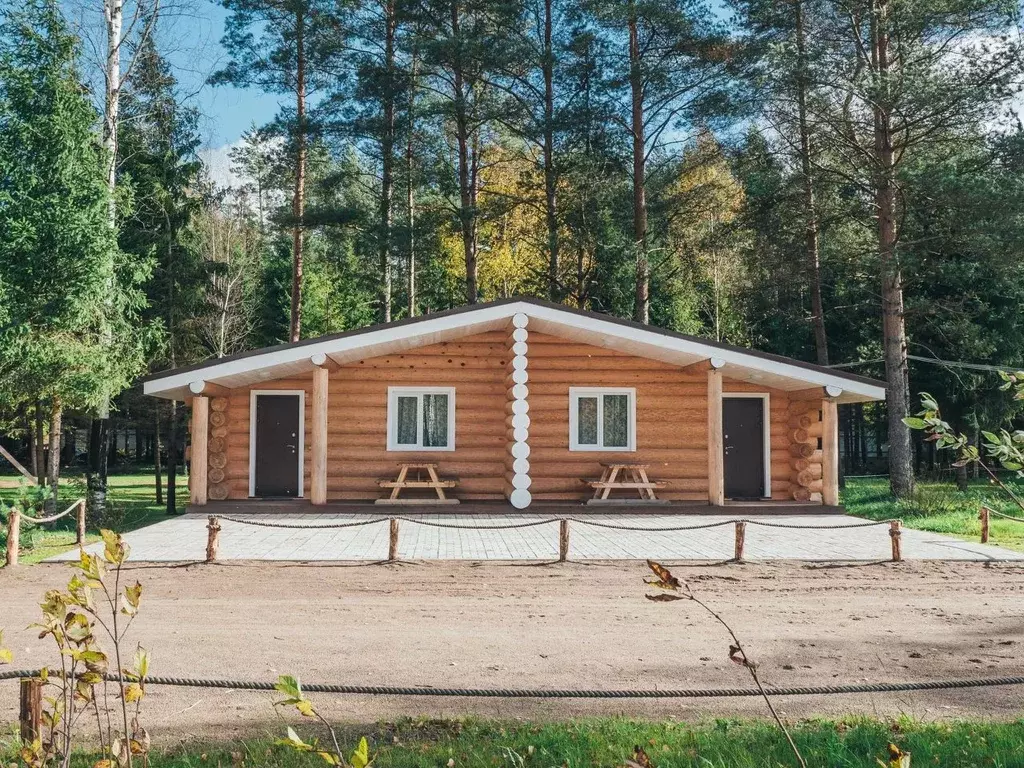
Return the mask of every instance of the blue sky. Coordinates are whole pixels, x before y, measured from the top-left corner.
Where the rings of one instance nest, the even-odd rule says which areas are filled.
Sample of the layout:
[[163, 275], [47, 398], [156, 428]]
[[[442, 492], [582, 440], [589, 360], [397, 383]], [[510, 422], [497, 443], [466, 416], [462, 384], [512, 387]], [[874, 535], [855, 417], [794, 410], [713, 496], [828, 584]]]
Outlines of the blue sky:
[[167, 18], [160, 42], [179, 80], [181, 93], [202, 113], [200, 127], [205, 148], [213, 149], [236, 142], [243, 132], [255, 124], [265, 124], [277, 113], [280, 96], [263, 93], [256, 89], [240, 89], [228, 86], [211, 86], [205, 83], [208, 76], [226, 62], [226, 54], [220, 43], [227, 14], [222, 6], [209, 0], [195, 0], [188, 13]]

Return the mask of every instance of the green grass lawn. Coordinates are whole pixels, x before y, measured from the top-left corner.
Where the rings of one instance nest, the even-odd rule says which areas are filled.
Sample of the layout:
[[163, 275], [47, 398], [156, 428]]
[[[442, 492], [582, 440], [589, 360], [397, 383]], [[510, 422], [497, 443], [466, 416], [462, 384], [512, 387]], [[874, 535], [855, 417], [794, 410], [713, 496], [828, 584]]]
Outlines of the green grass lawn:
[[[155, 480], [152, 472], [144, 474], [111, 475], [108, 479], [108, 504], [111, 509], [104, 526], [123, 532], [133, 530], [166, 519], [165, 507], [155, 503]], [[25, 564], [33, 564], [66, 551], [75, 546], [75, 519], [73, 514], [57, 522], [37, 528], [22, 527], [22, 549], [20, 561]], [[76, 499], [85, 497], [85, 478], [77, 474], [62, 478], [58, 508], [61, 512]], [[4, 475], [0, 477], [0, 500], [9, 501], [17, 497], [18, 476]], [[178, 509], [183, 511], [187, 502], [187, 478], [178, 477]], [[97, 521], [87, 521], [87, 543], [99, 540], [98, 530], [100, 526]], [[6, 540], [6, 530], [0, 533], [0, 541]]]
[[[779, 731], [770, 723], [747, 721], [717, 721], [703, 725], [604, 718], [543, 724], [484, 721], [413, 721], [375, 726], [367, 735], [375, 768], [495, 768], [623, 766], [637, 744], [644, 748], [656, 768], [775, 768], [797, 764]], [[794, 725], [793, 736], [807, 763], [815, 768], [877, 768], [890, 740], [912, 754], [912, 765], [946, 768], [1024, 767], [1024, 723], [961, 722], [935, 724], [854, 719], [839, 721], [810, 721]], [[281, 768], [325, 767], [326, 763], [316, 755], [298, 754], [267, 740], [185, 746], [152, 753], [150, 768], [191, 768], [255, 766], [277, 766]], [[80, 768], [93, 765], [96, 755], [82, 755], [71, 764]], [[343, 750], [355, 745], [361, 733], [345, 731]]]
[[[959, 492], [952, 483], [920, 481], [913, 499], [898, 501], [889, 493], [888, 478], [850, 478], [841, 495], [841, 501], [850, 514], [878, 520], [900, 518], [908, 527], [958, 536], [973, 541], [980, 541], [981, 524], [978, 518], [981, 505], [1020, 517], [1024, 515], [998, 487], [986, 481], [973, 481], [966, 492]], [[1018, 550], [1024, 550], [1024, 523], [993, 518], [990, 527], [990, 543]], [[1003, 480], [1019, 495], [1024, 494], [1024, 482]]]

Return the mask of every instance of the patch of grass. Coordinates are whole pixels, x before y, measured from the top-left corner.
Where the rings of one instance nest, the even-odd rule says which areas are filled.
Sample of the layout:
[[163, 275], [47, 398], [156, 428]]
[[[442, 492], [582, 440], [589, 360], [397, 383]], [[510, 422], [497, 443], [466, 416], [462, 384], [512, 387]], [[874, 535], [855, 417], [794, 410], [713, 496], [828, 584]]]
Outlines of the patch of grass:
[[[141, 474], [110, 475], [108, 479], [108, 519], [104, 521], [87, 520], [87, 544], [98, 540], [101, 525], [123, 533], [150, 525], [166, 518], [164, 505], [155, 503], [155, 483], [153, 473]], [[22, 527], [22, 547], [20, 563], [33, 564], [62, 553], [75, 546], [75, 518], [73, 514], [61, 520], [38, 528], [26, 526]], [[58, 510], [62, 511], [76, 499], [86, 497], [85, 478], [80, 475], [71, 475], [61, 479]], [[14, 499], [18, 483], [17, 476], [2, 476], [0, 480], [0, 499]], [[186, 478], [178, 477], [178, 505], [182, 511], [187, 501]], [[6, 529], [0, 533], [0, 542], [6, 539]]]
[[[849, 478], [840, 499], [850, 514], [877, 520], [901, 518], [907, 527], [952, 535], [977, 542], [980, 538], [981, 525], [978, 518], [981, 505], [1019, 517], [1024, 515], [1005, 495], [998, 487], [983, 480], [973, 481], [965, 492], [961, 492], [950, 482], [946, 483], [919, 481], [914, 498], [903, 501], [896, 499], [889, 493], [888, 478]], [[992, 517], [990, 528], [990, 543], [1009, 548], [1024, 551], [1024, 523]], [[1024, 495], [1024, 484], [1019, 480], [1006, 480], [1007, 484], [1019, 495]]]
[[[721, 720], [699, 725], [671, 722], [647, 722], [614, 718], [600, 718], [558, 723], [536, 724], [526, 722], [414, 720], [376, 726], [367, 734], [376, 768], [437, 768], [451, 764], [457, 768], [526, 768], [620, 766], [632, 756], [634, 745], [642, 745], [657, 768], [775, 768], [796, 764], [780, 732], [771, 724], [754, 721]], [[1005, 723], [972, 721], [924, 724], [905, 719], [893, 722], [857, 718], [838, 721], [805, 721], [794, 726], [793, 735], [809, 766], [833, 768], [876, 768], [890, 740], [911, 753], [914, 765], [948, 768], [1010, 768], [1024, 765], [1024, 721]], [[259, 766], [286, 768], [324, 767], [320, 757], [297, 753], [264, 740], [200, 745], [193, 744], [151, 754], [150, 768], [191, 768]], [[82, 754], [71, 764], [78, 768], [91, 767], [97, 756]], [[354, 746], [361, 732], [346, 728], [344, 747]]]

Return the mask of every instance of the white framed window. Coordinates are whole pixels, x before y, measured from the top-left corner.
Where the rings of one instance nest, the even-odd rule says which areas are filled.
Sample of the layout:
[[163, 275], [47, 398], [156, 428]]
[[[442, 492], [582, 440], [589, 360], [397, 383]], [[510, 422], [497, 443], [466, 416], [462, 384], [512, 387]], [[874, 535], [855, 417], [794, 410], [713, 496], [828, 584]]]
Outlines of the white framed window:
[[608, 451], [631, 452], [636, 450], [636, 392], [634, 388], [584, 388], [570, 387], [569, 407], [570, 451]]
[[393, 386], [388, 388], [387, 433], [387, 451], [455, 451], [455, 387], [415, 387]]

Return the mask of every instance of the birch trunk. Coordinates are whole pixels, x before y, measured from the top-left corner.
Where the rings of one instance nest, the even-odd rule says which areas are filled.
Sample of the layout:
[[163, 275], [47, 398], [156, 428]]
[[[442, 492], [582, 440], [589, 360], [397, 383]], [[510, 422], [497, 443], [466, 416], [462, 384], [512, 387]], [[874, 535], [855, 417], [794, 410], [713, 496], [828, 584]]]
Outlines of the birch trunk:
[[396, 17], [394, 0], [384, 0], [385, 48], [385, 80], [382, 104], [383, 129], [381, 139], [382, 165], [382, 183], [379, 209], [380, 227], [379, 259], [382, 272], [382, 306], [384, 323], [392, 320], [392, 280], [391, 261], [392, 215], [394, 183], [395, 98], [394, 94]]

